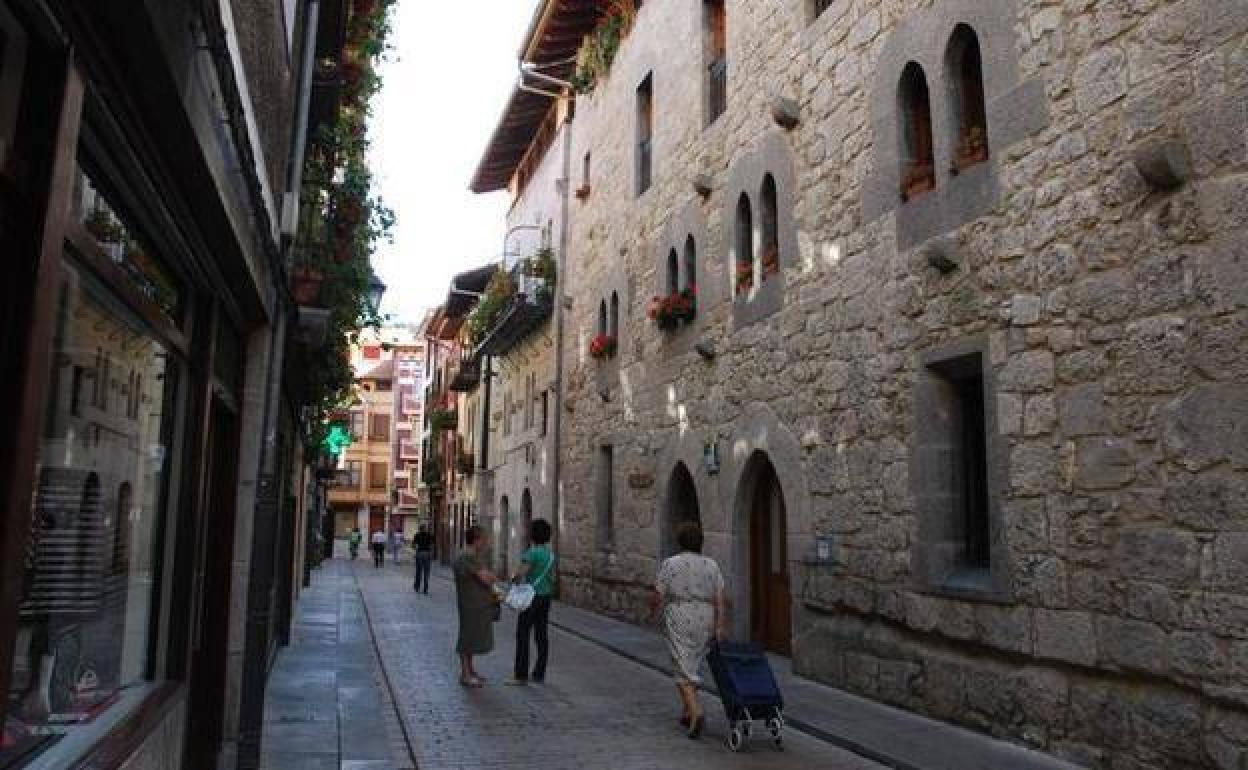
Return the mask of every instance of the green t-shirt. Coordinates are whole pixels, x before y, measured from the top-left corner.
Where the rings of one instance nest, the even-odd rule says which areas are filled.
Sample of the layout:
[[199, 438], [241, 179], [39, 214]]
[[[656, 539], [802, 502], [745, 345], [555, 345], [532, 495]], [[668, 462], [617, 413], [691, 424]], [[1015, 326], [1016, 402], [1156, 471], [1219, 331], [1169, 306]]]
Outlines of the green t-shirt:
[[524, 579], [533, 587], [536, 595], [543, 596], [549, 596], [553, 594], [553, 555], [547, 546], [532, 546], [521, 555], [521, 561], [530, 565]]

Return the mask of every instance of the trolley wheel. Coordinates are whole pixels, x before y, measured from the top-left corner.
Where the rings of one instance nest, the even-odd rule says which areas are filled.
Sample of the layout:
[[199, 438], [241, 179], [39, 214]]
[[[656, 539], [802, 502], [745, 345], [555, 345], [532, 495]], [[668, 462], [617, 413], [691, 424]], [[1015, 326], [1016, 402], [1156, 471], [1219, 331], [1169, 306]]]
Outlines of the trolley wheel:
[[729, 749], [734, 752], [739, 752], [744, 743], [744, 736], [740, 728], [734, 727], [729, 733], [727, 741]]

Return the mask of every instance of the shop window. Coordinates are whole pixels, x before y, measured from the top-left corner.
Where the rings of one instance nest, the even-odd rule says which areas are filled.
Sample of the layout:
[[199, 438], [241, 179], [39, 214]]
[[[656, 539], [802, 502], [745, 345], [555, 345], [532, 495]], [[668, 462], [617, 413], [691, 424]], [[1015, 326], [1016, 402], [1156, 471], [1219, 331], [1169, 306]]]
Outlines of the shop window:
[[653, 96], [652, 75], [647, 75], [638, 88], [636, 94], [637, 132], [636, 163], [636, 194], [641, 195], [650, 188], [652, 179], [653, 145]]
[[113, 543], [111, 563], [111, 575], [125, 575], [129, 572], [128, 541], [129, 516], [132, 503], [132, 487], [128, 481], [122, 483], [118, 489], [113, 526]]
[[936, 185], [934, 166], [930, 96], [926, 78], [922, 69], [916, 62], [909, 62], [903, 71], [899, 90], [902, 146], [901, 197], [903, 201], [910, 201], [934, 189]]
[[971, 27], [965, 24], [958, 24], [950, 40], [947, 57], [947, 70], [951, 73], [957, 132], [954, 148], [953, 170], [955, 174], [976, 164], [986, 161], [989, 156], [987, 125], [981, 53], [977, 35]]
[[666, 285], [667, 293], [670, 295], [677, 293], [680, 289], [680, 267], [678, 255], [675, 249], [671, 249], [668, 254], [666, 264], [666, 274], [667, 278]]
[[611, 549], [614, 544], [614, 490], [613, 445], [603, 445], [599, 447], [596, 485], [597, 489], [598, 505], [597, 540], [600, 549]]
[[14, 148], [18, 126], [18, 119], [22, 102], [22, 92], [27, 56], [27, 39], [24, 30], [5, 4], [0, 3], [0, 173], [8, 172], [16, 160]]
[[753, 215], [751, 203], [747, 194], [742, 193], [738, 199], [735, 221], [735, 294], [740, 295], [748, 293], [753, 286], [755, 274], [754, 262], [753, 227]]
[[707, 126], [714, 122], [726, 111], [727, 61], [726, 16], [724, 0], [704, 0], [704, 8], [707, 54]]
[[[80, 267], [75, 250], [68, 249], [61, 265], [47, 408], [36, 453], [39, 470], [29, 515], [30, 539], [24, 565], [17, 566], [18, 611], [6, 631], [12, 634], [13, 654], [0, 766], [30, 750], [43, 750], [39, 760], [50, 767], [73, 765], [71, 753], [81, 749], [70, 736], [86, 730], [128, 690], [142, 684], [150, 668], [151, 634], [158, 597], [157, 555], [164, 526], [167, 460], [179, 367], [177, 357], [88, 269]], [[133, 418], [108, 420], [106, 430], [92, 431], [90, 440], [82, 440], [82, 422], [73, 412], [88, 406], [79, 402], [91, 355], [95, 357], [96, 403], [106, 403], [112, 370], [141, 373], [148, 397], [134, 414], [133, 398], [141, 386], [133, 384], [127, 406]]]
[[776, 185], [773, 175], [768, 172], [764, 177], [760, 191], [761, 269], [762, 277], [764, 281], [779, 272], [780, 263], [778, 227], [778, 209]]

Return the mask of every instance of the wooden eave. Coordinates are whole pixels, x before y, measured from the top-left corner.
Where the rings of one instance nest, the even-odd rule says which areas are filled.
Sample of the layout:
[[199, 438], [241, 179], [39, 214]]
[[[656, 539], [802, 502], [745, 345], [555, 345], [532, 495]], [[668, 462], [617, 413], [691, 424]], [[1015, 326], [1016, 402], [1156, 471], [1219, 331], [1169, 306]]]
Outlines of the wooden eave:
[[[607, 0], [546, 0], [537, 10], [533, 27], [522, 49], [522, 61], [539, 66], [544, 74], [567, 81], [575, 69], [574, 59], [585, 35], [591, 32], [605, 11]], [[550, 97], [517, 87], [513, 91], [474, 174], [470, 188], [475, 193], [492, 192], [506, 188], [533, 141], [542, 122], [552, 106]], [[552, 86], [541, 86], [541, 90], [549, 90]]]

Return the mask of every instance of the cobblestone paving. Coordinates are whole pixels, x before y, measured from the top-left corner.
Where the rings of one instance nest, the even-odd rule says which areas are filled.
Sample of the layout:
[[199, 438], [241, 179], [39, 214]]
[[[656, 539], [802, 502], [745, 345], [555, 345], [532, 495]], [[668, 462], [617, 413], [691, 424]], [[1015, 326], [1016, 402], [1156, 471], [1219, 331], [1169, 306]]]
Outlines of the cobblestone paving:
[[731, 754], [724, 744], [725, 729], [719, 702], [704, 696], [709, 728], [701, 741], [689, 741], [678, 728], [675, 690], [667, 677], [553, 628], [551, 662], [545, 686], [504, 687], [513, 654], [514, 617], [506, 616], [496, 627], [496, 651], [480, 660], [477, 668], [489, 680], [482, 690], [467, 690], [459, 686], [453, 651], [456, 629], [452, 584], [435, 576], [429, 597], [411, 591], [411, 563], [378, 571], [358, 561], [355, 568], [383, 661], [422, 770], [533, 768], [547, 770], [674, 768], [681, 770], [749, 768], [843, 770], [881, 767], [858, 756], [793, 731], [787, 731], [785, 750], [779, 753], [761, 738], [746, 752]]

